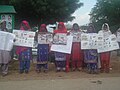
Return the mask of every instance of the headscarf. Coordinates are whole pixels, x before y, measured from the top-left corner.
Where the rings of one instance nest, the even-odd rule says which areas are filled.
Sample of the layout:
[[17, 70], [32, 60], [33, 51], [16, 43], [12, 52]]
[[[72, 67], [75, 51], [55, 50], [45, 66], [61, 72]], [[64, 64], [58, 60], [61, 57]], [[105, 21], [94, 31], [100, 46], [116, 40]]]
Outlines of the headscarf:
[[[24, 30], [22, 31], [26, 30], [30, 30], [31, 29], [28, 22], [24, 20], [25, 21], [22, 21], [20, 28], [20, 30]], [[18, 55], [25, 50], [29, 49], [27, 47], [19, 46], [17, 47], [16, 48], [16, 54], [18, 54]], [[26, 28], [23, 26], [24, 24], [26, 27]]]
[[[31, 29], [28, 22], [25, 20], [23, 20], [20, 27], [20, 30], [30, 30]], [[25, 25], [23, 26], [23, 25]], [[24, 27], [24, 26], [26, 26]], [[27, 27], [25, 28], [25, 27]]]
[[106, 23], [105, 22], [102, 26], [102, 30], [104, 30], [104, 27], [107, 26], [107, 30], [109, 31], [110, 29], [108, 24]]
[[[48, 32], [45, 24], [41, 24], [39, 31], [40, 32]], [[43, 28], [44, 28], [44, 29], [43, 30]]]
[[[59, 22], [58, 27], [58, 29], [53, 31], [55, 32], [53, 33], [67, 33], [67, 30], [63, 22]], [[62, 28], [60, 29], [59, 27], [61, 24]]]
[[[92, 24], [89, 24], [88, 29], [87, 29], [87, 33], [96, 33], [94, 26]], [[91, 29], [91, 28], [93, 28]], [[92, 30], [92, 31], [91, 31]]]
[[72, 27], [72, 30], [70, 31], [75, 31], [74, 28], [75, 24], [76, 25], [78, 26], [78, 30], [76, 31], [81, 31], [79, 25], [76, 23], [74, 23]]

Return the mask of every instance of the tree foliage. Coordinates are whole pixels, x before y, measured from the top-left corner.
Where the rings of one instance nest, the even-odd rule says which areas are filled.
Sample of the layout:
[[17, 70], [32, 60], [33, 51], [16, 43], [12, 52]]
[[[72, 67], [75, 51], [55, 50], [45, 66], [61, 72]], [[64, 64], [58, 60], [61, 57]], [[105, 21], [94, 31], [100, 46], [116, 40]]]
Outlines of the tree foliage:
[[95, 26], [97, 26], [100, 30], [101, 25], [106, 22], [107, 23], [111, 26], [112, 29], [117, 29], [120, 24], [120, 0], [97, 0], [97, 2], [93, 9], [92, 9], [90, 14], [91, 18], [91, 20], [90, 18], [91, 22], [95, 24]]
[[[6, 0], [9, 1], [9, 4], [14, 5], [15, 8], [17, 13], [16, 17], [18, 22], [19, 22], [24, 19], [29, 20], [27, 21], [34, 23], [32, 24], [44, 23], [48, 24], [51, 23], [55, 23], [57, 21], [62, 21], [66, 22], [68, 21], [72, 21], [75, 17], [72, 16], [72, 15], [75, 11], [75, 10], [79, 8], [84, 4], [79, 1], [81, 0]], [[3, 1], [5, 0], [1, 0]]]

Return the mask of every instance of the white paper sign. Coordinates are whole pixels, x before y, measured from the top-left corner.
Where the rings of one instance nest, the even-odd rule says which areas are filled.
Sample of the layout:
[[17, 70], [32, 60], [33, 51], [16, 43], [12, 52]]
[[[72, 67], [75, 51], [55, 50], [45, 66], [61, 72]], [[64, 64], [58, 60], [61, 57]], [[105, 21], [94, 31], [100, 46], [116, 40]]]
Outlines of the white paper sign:
[[13, 30], [13, 32], [15, 35], [16, 36], [14, 45], [19, 46], [32, 47], [33, 47], [34, 43], [35, 32], [27, 31], [17, 30]]
[[67, 36], [67, 44], [65, 45], [54, 45], [54, 43], [51, 47], [51, 51], [55, 51], [58, 52], [71, 54], [72, 44], [73, 37], [71, 36]]
[[81, 49], [97, 49], [97, 39], [98, 37], [96, 33], [92, 33], [86, 34], [88, 33], [85, 33], [81, 34]]
[[81, 40], [81, 32], [70, 32], [70, 35], [74, 36], [73, 37], [73, 42], [80, 42]]
[[58, 33], [54, 35], [53, 40], [53, 44], [57, 44], [57, 45], [61, 44], [62, 45], [66, 45], [67, 43], [67, 34], [59, 33]]
[[51, 44], [53, 40], [53, 35], [50, 33], [39, 33], [38, 36], [38, 44]]
[[103, 38], [103, 36], [102, 35], [98, 35], [98, 53], [107, 52], [107, 51], [111, 51], [119, 49], [119, 47], [116, 36], [113, 34], [112, 33], [109, 37]]
[[1, 41], [0, 46], [0, 50], [2, 50], [11, 51], [13, 47], [13, 40], [15, 39], [15, 35], [11, 33], [0, 31], [0, 43]]
[[120, 42], [120, 32], [117, 32], [117, 41]]

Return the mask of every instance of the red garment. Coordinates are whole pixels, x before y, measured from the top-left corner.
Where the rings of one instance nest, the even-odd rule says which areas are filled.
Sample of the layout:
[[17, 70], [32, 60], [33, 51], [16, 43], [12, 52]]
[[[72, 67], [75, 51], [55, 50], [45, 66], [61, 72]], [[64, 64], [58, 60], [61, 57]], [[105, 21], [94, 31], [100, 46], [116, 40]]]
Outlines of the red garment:
[[100, 54], [101, 65], [101, 69], [102, 71], [106, 71], [109, 72], [110, 62], [110, 52], [105, 52]]
[[[65, 26], [63, 22], [59, 22], [58, 27], [58, 29], [53, 31], [55, 32], [53, 33], [67, 33], [67, 28], [66, 30]], [[63, 28], [59, 28], [59, 25], [63, 26], [61, 27]]]
[[[71, 57], [72, 61], [72, 67], [75, 68], [77, 67], [78, 68], [82, 67], [83, 59], [83, 51], [81, 49], [81, 44], [78, 42], [73, 42], [72, 51]], [[75, 63], [76, 61], [77, 63], [78, 64]]]
[[[30, 30], [31, 29], [28, 22], [24, 20], [24, 21], [23, 20], [20, 27], [20, 30], [22, 30], [25, 31], [27, 29], [27, 30]], [[19, 55], [21, 52], [27, 49], [27, 47], [18, 46], [16, 47], [16, 54]], [[23, 25], [25, 25], [23, 26]], [[26, 27], [26, 29], [25, 28]], [[25, 26], [25, 27], [24, 27]]]
[[39, 31], [40, 32], [48, 32], [45, 24], [41, 24]]

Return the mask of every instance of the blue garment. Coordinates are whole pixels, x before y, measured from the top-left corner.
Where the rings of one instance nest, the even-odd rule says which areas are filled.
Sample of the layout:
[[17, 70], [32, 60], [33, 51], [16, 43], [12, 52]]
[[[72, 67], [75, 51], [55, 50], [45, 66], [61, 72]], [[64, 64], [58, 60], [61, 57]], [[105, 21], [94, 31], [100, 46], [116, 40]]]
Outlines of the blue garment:
[[40, 44], [39, 43], [38, 48], [37, 54], [38, 53], [37, 59], [37, 63], [40, 64], [44, 64], [48, 63], [49, 49], [49, 45], [47, 44]]
[[32, 48], [29, 48], [23, 51], [19, 54], [20, 66], [20, 70], [24, 70], [22, 71], [26, 70], [29, 71], [30, 67], [30, 61], [32, 58], [31, 59], [32, 53]]
[[88, 70], [97, 70], [98, 68], [98, 64], [97, 66], [98, 61], [98, 57], [97, 50], [84, 50], [84, 61], [87, 65]]
[[48, 65], [49, 51], [49, 44], [39, 44], [38, 47], [37, 55], [38, 53], [37, 58], [37, 67], [36, 65], [37, 69], [41, 69], [43, 66], [44, 69], [48, 69]]
[[57, 70], [64, 69], [65, 69], [66, 65], [66, 54], [58, 52], [55, 52], [55, 58], [56, 66]]

